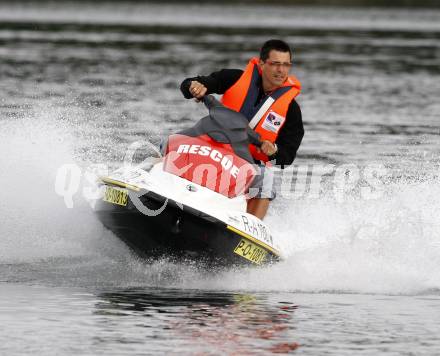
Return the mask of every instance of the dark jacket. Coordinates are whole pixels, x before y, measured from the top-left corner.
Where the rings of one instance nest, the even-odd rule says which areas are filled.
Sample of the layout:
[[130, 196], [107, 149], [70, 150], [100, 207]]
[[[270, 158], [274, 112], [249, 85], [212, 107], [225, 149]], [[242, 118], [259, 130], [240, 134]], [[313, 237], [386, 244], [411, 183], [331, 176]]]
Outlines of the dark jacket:
[[[279, 132], [276, 142], [278, 150], [273, 156], [269, 157], [271, 160], [275, 159], [277, 165], [285, 166], [291, 164], [296, 157], [296, 153], [301, 143], [304, 133], [301, 111], [297, 102], [292, 100], [287, 111], [286, 120]], [[189, 99], [193, 97], [189, 91], [190, 81], [198, 81], [207, 87], [207, 94], [224, 94], [226, 90], [230, 88], [242, 75], [243, 71], [236, 69], [223, 69], [213, 73], [208, 76], [199, 76], [192, 78], [188, 78], [183, 81], [180, 88], [185, 98]], [[265, 95], [261, 84], [260, 87], [260, 93], [257, 99], [258, 102], [265, 98]]]

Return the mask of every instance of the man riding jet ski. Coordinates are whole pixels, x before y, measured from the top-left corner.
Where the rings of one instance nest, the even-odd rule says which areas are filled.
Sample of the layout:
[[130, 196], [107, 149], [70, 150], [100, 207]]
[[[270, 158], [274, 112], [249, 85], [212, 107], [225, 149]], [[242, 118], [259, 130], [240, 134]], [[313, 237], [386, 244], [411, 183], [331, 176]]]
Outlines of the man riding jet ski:
[[292, 164], [304, 134], [301, 111], [296, 99], [301, 89], [301, 85], [298, 79], [289, 73], [292, 66], [292, 53], [288, 44], [278, 39], [273, 39], [265, 42], [262, 46], [258, 58], [251, 58], [248, 64], [244, 70], [234, 69], [224, 69], [214, 72], [207, 76], [199, 76], [185, 79], [181, 84], [181, 91], [186, 99], [195, 98], [199, 100], [208, 94], [222, 94], [221, 101], [224, 106], [241, 113], [248, 119], [249, 125], [254, 131], [260, 134], [262, 142], [261, 146], [250, 145], [251, 154], [259, 165], [260, 173], [258, 180], [253, 182], [253, 187], [258, 188], [258, 193], [248, 199], [247, 212], [255, 215], [261, 219], [265, 217], [271, 200], [275, 198], [276, 193], [273, 186], [273, 173], [268, 162], [275, 163], [280, 169]]
[[95, 210], [102, 223], [141, 255], [149, 257], [169, 257], [188, 258], [214, 265], [228, 266], [246, 264], [259, 265], [279, 260], [281, 254], [279, 246], [267, 227], [259, 218], [246, 212], [246, 194], [257, 174], [253, 159], [248, 148], [250, 143], [260, 145], [258, 135], [249, 128], [247, 119], [241, 114], [225, 107], [210, 95], [202, 98], [209, 111], [209, 115], [201, 119], [192, 127], [170, 136], [164, 148], [165, 158], [159, 162], [119, 169], [110, 176], [101, 178], [102, 199], [96, 201]]

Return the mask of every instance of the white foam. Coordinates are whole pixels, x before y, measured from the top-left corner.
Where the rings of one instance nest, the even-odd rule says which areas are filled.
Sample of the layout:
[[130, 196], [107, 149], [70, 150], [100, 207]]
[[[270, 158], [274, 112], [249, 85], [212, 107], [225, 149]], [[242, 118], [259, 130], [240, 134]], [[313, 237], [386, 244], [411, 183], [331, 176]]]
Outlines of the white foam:
[[283, 262], [268, 268], [226, 272], [209, 279], [191, 277], [182, 281], [181, 285], [191, 286], [195, 288], [267, 291], [291, 291], [314, 292], [329, 291], [365, 293], [380, 293], [403, 294], [423, 293], [440, 289], [440, 242], [438, 238], [440, 234], [440, 203], [437, 198], [440, 194], [440, 185], [437, 179], [415, 183], [398, 182], [388, 185], [384, 196], [377, 200], [362, 200], [347, 196], [344, 202], [337, 202], [331, 198], [310, 200], [290, 201], [290, 205], [276, 215], [272, 213], [268, 220], [269, 225], [274, 227], [274, 233], [282, 237], [283, 246], [289, 257]]
[[30, 262], [39, 259], [53, 257], [86, 255], [90, 253], [90, 242], [98, 236], [102, 228], [83, 201], [77, 200], [75, 209], [67, 209], [62, 198], [55, 193], [54, 183], [57, 170], [62, 164], [75, 163], [69, 125], [58, 120], [59, 113], [55, 109], [46, 108], [40, 112], [30, 115], [26, 118], [4, 121], [0, 133], [0, 189], [1, 193], [0, 206], [0, 263], [17, 262]]

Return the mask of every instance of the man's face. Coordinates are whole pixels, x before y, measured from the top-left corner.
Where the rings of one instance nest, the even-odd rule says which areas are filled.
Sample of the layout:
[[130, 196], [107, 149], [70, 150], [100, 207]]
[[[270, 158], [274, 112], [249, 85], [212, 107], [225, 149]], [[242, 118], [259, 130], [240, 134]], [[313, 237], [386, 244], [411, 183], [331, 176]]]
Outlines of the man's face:
[[269, 53], [269, 57], [264, 62], [260, 60], [260, 67], [262, 71], [263, 87], [269, 89], [273, 89], [282, 86], [286, 80], [288, 76], [291, 65], [291, 60], [289, 52], [282, 52], [275, 50], [271, 50]]

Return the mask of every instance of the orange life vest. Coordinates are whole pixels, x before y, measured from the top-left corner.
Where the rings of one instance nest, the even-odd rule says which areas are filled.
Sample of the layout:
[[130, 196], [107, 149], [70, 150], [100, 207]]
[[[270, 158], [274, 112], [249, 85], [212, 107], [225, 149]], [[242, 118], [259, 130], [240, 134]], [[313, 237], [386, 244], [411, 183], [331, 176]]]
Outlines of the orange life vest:
[[[274, 143], [282, 126], [284, 125], [288, 108], [292, 100], [300, 93], [301, 85], [298, 79], [293, 76], [289, 76], [283, 85], [275, 90], [258, 103], [257, 103], [261, 82], [261, 70], [258, 65], [260, 59], [256, 58], [252, 58], [249, 62], [243, 73], [237, 82], [224, 93], [221, 100], [224, 105], [229, 108], [243, 114], [248, 118], [250, 127], [260, 134], [262, 140], [267, 140]], [[253, 158], [266, 162], [268, 161], [268, 156], [258, 151], [257, 146], [251, 145], [249, 148]]]

